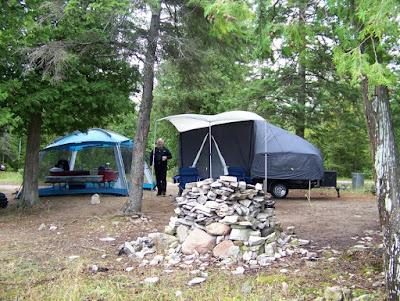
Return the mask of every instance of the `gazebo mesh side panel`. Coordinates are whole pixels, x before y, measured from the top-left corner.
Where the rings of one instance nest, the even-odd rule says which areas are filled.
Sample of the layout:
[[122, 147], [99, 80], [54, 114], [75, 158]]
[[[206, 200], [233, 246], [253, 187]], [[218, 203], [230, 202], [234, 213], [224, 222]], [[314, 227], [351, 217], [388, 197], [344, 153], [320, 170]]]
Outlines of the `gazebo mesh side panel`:
[[45, 177], [49, 175], [49, 169], [50, 169], [56, 165], [59, 160], [63, 159], [69, 161], [71, 156], [72, 152], [68, 150], [60, 150], [54, 149], [56, 150], [44, 151], [40, 153], [39, 174], [39, 185], [42, 186], [51, 186], [51, 184], [49, 184], [45, 183]]
[[86, 148], [82, 150], [78, 151], [74, 170], [89, 170], [91, 175], [96, 175], [98, 172], [98, 168], [107, 164], [105, 163], [109, 163], [109, 167], [113, 170], [117, 171], [117, 166], [115, 160], [116, 160], [113, 147], [101, 148], [94, 148]]

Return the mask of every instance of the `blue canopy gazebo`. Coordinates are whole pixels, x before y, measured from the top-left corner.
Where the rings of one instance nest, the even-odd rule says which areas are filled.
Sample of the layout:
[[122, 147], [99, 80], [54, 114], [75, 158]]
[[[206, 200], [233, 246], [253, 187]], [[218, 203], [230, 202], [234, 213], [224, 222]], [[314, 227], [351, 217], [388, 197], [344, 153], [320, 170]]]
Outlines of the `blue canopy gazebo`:
[[[40, 154], [39, 189], [39, 196], [82, 194], [91, 194], [96, 193], [118, 195], [124, 196], [128, 195], [128, 188], [130, 184], [129, 177], [131, 167], [133, 142], [128, 138], [111, 131], [97, 128], [90, 129], [85, 133], [77, 131], [57, 139], [42, 150]], [[155, 185], [153, 181], [152, 176], [146, 163], [144, 169], [145, 175], [145, 179], [143, 187], [146, 189], [153, 189]], [[64, 166], [53, 168], [61, 162], [65, 162]]]

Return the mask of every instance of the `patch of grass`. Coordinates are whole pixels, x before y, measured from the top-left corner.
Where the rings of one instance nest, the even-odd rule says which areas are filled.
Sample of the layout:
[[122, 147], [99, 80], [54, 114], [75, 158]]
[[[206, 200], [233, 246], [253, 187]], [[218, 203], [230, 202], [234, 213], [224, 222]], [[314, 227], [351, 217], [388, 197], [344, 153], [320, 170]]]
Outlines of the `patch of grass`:
[[0, 171], [0, 184], [9, 184], [18, 185], [22, 183], [22, 178], [23, 180], [22, 174], [18, 172], [8, 171]]
[[287, 282], [288, 278], [288, 277], [282, 274], [277, 274], [275, 275], [259, 275], [257, 278], [256, 282], [263, 285], [268, 284], [266, 285], [271, 285], [284, 282]]

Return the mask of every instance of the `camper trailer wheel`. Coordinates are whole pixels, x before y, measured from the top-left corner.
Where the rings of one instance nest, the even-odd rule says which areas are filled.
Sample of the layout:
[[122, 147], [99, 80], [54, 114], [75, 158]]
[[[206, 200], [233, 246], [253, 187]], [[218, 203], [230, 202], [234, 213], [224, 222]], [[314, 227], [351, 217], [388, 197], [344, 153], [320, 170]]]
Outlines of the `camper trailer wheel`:
[[281, 199], [286, 197], [288, 193], [288, 187], [283, 183], [274, 183], [272, 186], [271, 192], [274, 197]]

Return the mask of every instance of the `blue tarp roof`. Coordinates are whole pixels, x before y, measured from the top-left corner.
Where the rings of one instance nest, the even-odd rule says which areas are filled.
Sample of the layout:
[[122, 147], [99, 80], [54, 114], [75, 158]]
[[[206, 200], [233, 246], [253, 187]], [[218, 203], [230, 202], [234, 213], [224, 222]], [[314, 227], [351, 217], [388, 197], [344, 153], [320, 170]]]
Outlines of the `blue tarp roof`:
[[133, 142], [128, 138], [112, 131], [102, 129], [98, 128], [92, 128], [85, 133], [79, 132], [81, 131], [76, 131], [63, 137], [58, 138], [42, 150], [60, 149], [73, 150], [78, 150], [89, 147], [111, 147], [117, 144], [124, 146], [129, 147], [133, 146]]

